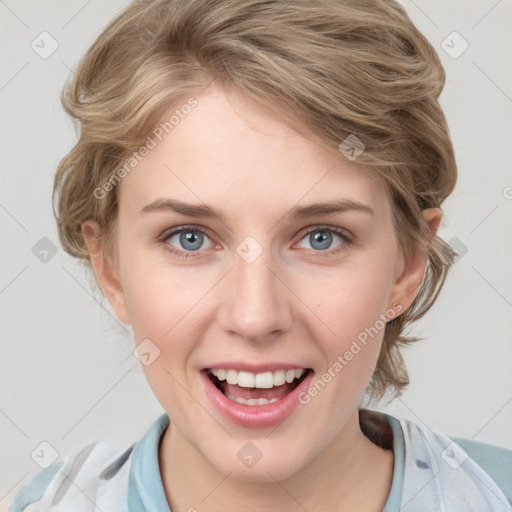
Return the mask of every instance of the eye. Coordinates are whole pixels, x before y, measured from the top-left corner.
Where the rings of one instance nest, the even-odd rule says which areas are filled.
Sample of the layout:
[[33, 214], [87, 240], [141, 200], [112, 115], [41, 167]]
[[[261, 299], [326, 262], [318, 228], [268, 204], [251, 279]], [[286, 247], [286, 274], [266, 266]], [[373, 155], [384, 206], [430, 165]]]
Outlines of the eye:
[[[191, 227], [181, 227], [165, 234], [162, 239], [162, 240], [170, 251], [182, 257], [189, 257], [188, 252], [195, 252], [201, 249], [208, 249], [212, 248], [214, 244], [203, 230]], [[205, 241], [208, 242], [206, 246], [204, 246]]]
[[[196, 227], [186, 226], [169, 231], [162, 236], [161, 241], [164, 245], [166, 250], [181, 258], [187, 258], [199, 256], [200, 250], [212, 249], [215, 245], [205, 231]], [[314, 254], [314, 256], [320, 255], [325, 256], [335, 254], [349, 247], [352, 242], [351, 236], [343, 229], [326, 226], [317, 226], [305, 233], [302, 237], [300, 241], [309, 243], [311, 247], [304, 247], [321, 254]], [[333, 243], [335, 243], [337, 238], [340, 241], [336, 247], [332, 248]]]
[[[305, 241], [310, 244], [310, 247], [305, 247], [321, 252], [335, 253], [343, 249], [350, 244], [351, 240], [348, 234], [343, 230], [337, 228], [322, 226], [318, 226], [308, 231], [302, 238], [301, 241]], [[341, 242], [337, 248], [331, 249], [333, 243], [338, 238]]]

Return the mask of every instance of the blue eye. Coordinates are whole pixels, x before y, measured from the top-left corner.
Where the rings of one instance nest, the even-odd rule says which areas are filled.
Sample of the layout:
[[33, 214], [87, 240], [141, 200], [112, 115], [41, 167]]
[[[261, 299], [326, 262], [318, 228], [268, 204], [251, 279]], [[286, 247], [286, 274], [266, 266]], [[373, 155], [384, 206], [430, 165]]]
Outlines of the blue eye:
[[[175, 252], [182, 252], [197, 251], [202, 248], [205, 249], [211, 248], [213, 245], [210, 239], [210, 245], [206, 247], [202, 247], [205, 240], [209, 240], [205, 232], [196, 228], [188, 228], [184, 227], [173, 231], [167, 234], [163, 240], [165, 243], [169, 243], [178, 250]], [[173, 239], [176, 239], [173, 244]], [[183, 257], [189, 257], [187, 255]]]
[[323, 252], [337, 252], [337, 249], [330, 250], [334, 239], [339, 237], [342, 246], [349, 244], [350, 240], [347, 234], [343, 231], [338, 229], [327, 227], [316, 227], [306, 233], [301, 240], [307, 240], [313, 250]]
[[[188, 258], [200, 256], [201, 250], [211, 249], [215, 245], [204, 230], [194, 227], [182, 226], [163, 235], [161, 240], [167, 250], [178, 257], [183, 258]], [[335, 254], [349, 247], [352, 241], [351, 236], [341, 229], [325, 226], [316, 226], [300, 238], [300, 242], [307, 241], [311, 246], [307, 248], [313, 250], [313, 256], [318, 257], [327, 257]], [[335, 248], [330, 247], [338, 237], [339, 242]]]

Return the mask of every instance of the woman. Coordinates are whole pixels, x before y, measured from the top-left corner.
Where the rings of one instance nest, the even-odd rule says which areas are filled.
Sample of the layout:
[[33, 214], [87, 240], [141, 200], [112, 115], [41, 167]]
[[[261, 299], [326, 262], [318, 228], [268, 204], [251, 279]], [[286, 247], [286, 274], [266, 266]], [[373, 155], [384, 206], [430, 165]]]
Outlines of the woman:
[[509, 510], [511, 483], [502, 479], [512, 456], [508, 450], [451, 438], [413, 423], [358, 407], [363, 396], [378, 398], [389, 392], [399, 395], [409, 380], [398, 348], [414, 340], [404, 335], [406, 327], [424, 315], [436, 300], [454, 258], [453, 250], [435, 234], [442, 218], [441, 205], [456, 186], [456, 164], [446, 122], [438, 101], [446, 76], [433, 48], [394, 1], [353, 1], [169, 0], [132, 2], [96, 39], [63, 94], [63, 106], [81, 124], [80, 140], [60, 164], [55, 178], [56, 213], [61, 241], [67, 252], [87, 262], [120, 321], [132, 326], [137, 353], [149, 383], [165, 412], [138, 443], [117, 454], [102, 442], [90, 445], [41, 472], [21, 490], [10, 510], [71, 510], [279, 510], [352, 511]]

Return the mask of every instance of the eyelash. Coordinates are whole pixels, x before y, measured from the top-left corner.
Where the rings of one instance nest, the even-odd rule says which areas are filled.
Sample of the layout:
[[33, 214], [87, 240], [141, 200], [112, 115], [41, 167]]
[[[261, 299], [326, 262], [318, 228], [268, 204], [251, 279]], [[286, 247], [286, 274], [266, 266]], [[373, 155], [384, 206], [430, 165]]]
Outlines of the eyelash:
[[[301, 236], [300, 241], [307, 237], [311, 233], [319, 231], [333, 233], [339, 236], [342, 240], [342, 245], [335, 249], [322, 251], [317, 250], [311, 255], [314, 257], [328, 257], [337, 255], [341, 251], [345, 250], [353, 244], [353, 240], [346, 230], [329, 226], [317, 225], [306, 232]], [[184, 259], [197, 257], [195, 253], [199, 253], [203, 251], [181, 251], [176, 249], [169, 244], [168, 241], [171, 237], [182, 232], [198, 232], [210, 238], [207, 232], [200, 228], [192, 226], [183, 226], [168, 232], [167, 232], [160, 238], [160, 242], [164, 244], [165, 249], [177, 257]]]

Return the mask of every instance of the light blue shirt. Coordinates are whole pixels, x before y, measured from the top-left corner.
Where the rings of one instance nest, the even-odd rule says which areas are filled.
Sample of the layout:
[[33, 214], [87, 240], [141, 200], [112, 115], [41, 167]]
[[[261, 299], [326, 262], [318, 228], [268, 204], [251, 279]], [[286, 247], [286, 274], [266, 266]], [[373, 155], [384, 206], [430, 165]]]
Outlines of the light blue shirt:
[[[393, 435], [394, 468], [391, 488], [383, 512], [471, 512], [499, 512], [512, 511], [512, 450], [467, 440], [450, 438], [407, 420], [400, 420], [379, 412], [389, 422]], [[10, 507], [8, 512], [22, 512], [28, 505], [37, 503], [37, 512], [49, 510], [56, 512], [91, 512], [99, 510], [103, 512], [171, 512], [167, 502], [159, 469], [158, 454], [160, 441], [169, 424], [169, 416], [163, 413], [139, 441], [120, 454], [102, 441], [87, 446], [75, 454], [55, 463], [38, 473], [20, 489]]]

